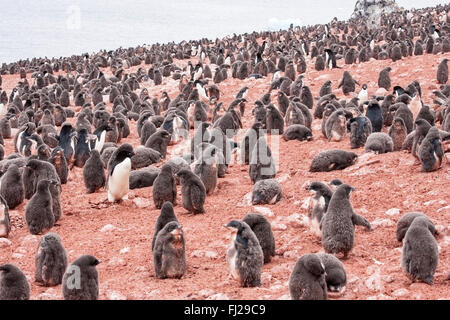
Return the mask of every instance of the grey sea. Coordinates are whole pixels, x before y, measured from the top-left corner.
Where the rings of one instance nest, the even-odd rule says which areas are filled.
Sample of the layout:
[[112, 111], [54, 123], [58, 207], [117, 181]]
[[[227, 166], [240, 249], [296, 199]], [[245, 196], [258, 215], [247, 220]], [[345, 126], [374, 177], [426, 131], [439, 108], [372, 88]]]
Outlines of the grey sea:
[[[229, 0], [225, 1], [211, 0], [169, 0], [163, 1], [145, 0], [62, 0], [58, 1], [44, 0], [0, 0], [0, 64], [35, 57], [56, 57], [95, 52], [101, 49], [111, 50], [121, 47], [127, 47], [147, 44], [207, 38], [213, 39], [229, 35], [262, 30], [277, 30], [288, 27], [292, 23], [296, 25], [310, 25], [329, 22], [335, 17], [341, 20], [349, 18], [353, 11], [356, 0], [285, 0], [281, 1], [267, 0]], [[448, 2], [444, 0], [398, 0], [397, 3], [407, 9], [432, 6]]]

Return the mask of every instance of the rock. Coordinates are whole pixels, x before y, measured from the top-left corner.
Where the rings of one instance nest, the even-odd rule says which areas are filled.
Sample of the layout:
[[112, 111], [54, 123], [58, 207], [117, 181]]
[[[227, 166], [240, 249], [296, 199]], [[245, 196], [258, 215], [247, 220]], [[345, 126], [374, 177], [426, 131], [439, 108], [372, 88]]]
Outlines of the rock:
[[297, 227], [301, 227], [301, 226], [305, 227], [309, 225], [309, 220], [307, 216], [298, 214], [299, 213], [293, 213], [293, 214], [287, 217], [286, 219], [286, 223], [290, 226], [295, 228]]
[[393, 300], [392, 297], [382, 294], [380, 294], [376, 296], [370, 296], [366, 299], [369, 300]]
[[381, 281], [380, 272], [379, 266], [377, 269], [377, 267], [373, 268], [375, 266], [369, 266], [371, 267], [367, 268], [368, 272], [370, 270], [376, 269], [375, 270], [373, 273], [365, 282], [366, 287], [373, 291], [380, 291], [383, 289], [383, 285]]
[[286, 251], [283, 253], [283, 257], [286, 258], [299, 258], [300, 255], [299, 254], [297, 250], [289, 250], [291, 251]]
[[283, 295], [276, 299], [279, 300], [291, 300], [290, 295], [288, 294], [284, 294], [286, 295]]
[[130, 248], [128, 247], [126, 247], [120, 250], [120, 254], [128, 253], [130, 250]]
[[147, 297], [148, 298], [152, 298], [161, 299], [161, 291], [158, 289], [156, 289], [150, 292], [147, 292], [145, 293]]
[[117, 229], [116, 227], [110, 224], [108, 224], [106, 225], [100, 229], [100, 232], [104, 232], [102, 233], [110, 231]]
[[236, 204], [237, 207], [243, 207], [250, 206], [252, 203], [252, 192], [247, 192], [249, 193], [245, 194], [241, 201]]
[[216, 252], [212, 251], [199, 250], [195, 250], [191, 253], [191, 257], [197, 257], [202, 258], [200, 257], [213, 258], [213, 259], [217, 258], [218, 254]]
[[395, 222], [389, 219], [381, 218], [379, 218], [370, 223], [373, 230], [374, 229], [378, 227], [390, 227], [395, 225]]
[[272, 229], [273, 230], [283, 231], [287, 229], [287, 226], [285, 224], [277, 222], [276, 223], [275, 221], [271, 223]]
[[31, 235], [29, 235], [25, 236], [21, 243], [21, 246], [24, 247], [37, 247], [39, 240], [38, 236], [29, 234]]
[[270, 290], [273, 291], [280, 290], [284, 290], [284, 287], [283, 286], [278, 284], [279, 285], [274, 285], [270, 287]]
[[133, 204], [136, 205], [137, 208], [145, 208], [150, 206], [151, 205], [151, 201], [147, 199], [138, 197], [133, 199]]
[[272, 275], [271, 274], [267, 272], [263, 272], [261, 275], [261, 282], [263, 283], [267, 283], [265, 282], [269, 283], [272, 279]]
[[0, 248], [4, 248], [8, 247], [12, 245], [12, 243], [9, 239], [5, 238], [0, 238]]
[[401, 297], [409, 294], [409, 290], [408, 290], [404, 288], [400, 288], [402, 289], [398, 289], [393, 292], [392, 291], [392, 296], [397, 297]]
[[302, 202], [301, 208], [307, 210], [310, 206], [311, 198], [309, 197], [305, 199]]
[[107, 296], [109, 300], [127, 300], [127, 298], [125, 296], [118, 292], [114, 291], [111, 291], [107, 293]]
[[384, 88], [379, 88], [375, 93], [376, 96], [383, 96], [387, 94], [387, 90]]
[[58, 299], [58, 294], [55, 288], [49, 288], [49, 289], [42, 293], [38, 295], [38, 299], [43, 300], [54, 300]]
[[127, 263], [124, 259], [116, 257], [114, 257], [108, 262], [108, 266], [116, 267], [117, 266], [126, 266], [127, 264]]
[[450, 213], [450, 205], [443, 207], [437, 210], [437, 212], [445, 211], [449, 211]]
[[387, 283], [392, 283], [394, 281], [394, 277], [392, 275], [388, 275], [384, 277], [383, 280]]
[[12, 254], [12, 258], [17, 259], [22, 259], [24, 256], [24, 254], [18, 253], [16, 252]]
[[255, 206], [253, 208], [256, 212], [261, 214], [265, 216], [272, 217], [274, 216], [274, 214], [271, 209], [265, 207]]
[[203, 289], [198, 292], [198, 295], [204, 298], [206, 298], [214, 294], [214, 291], [210, 289]]
[[391, 216], [398, 215], [400, 213], [400, 209], [396, 208], [392, 208], [386, 211], [387, 216], [388, 215]]
[[275, 179], [280, 183], [282, 183], [288, 180], [290, 176], [288, 175], [290, 174], [284, 174]]
[[217, 293], [212, 295], [205, 299], [208, 300], [229, 300], [229, 297], [225, 294], [221, 293]]

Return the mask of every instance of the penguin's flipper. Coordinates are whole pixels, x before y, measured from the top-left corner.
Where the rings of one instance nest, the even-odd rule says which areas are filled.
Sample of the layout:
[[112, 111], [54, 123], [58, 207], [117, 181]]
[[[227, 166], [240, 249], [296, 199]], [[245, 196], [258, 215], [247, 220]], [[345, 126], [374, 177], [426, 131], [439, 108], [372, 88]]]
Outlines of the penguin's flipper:
[[201, 201], [202, 197], [204, 200], [204, 193], [198, 186], [194, 185], [191, 188], [191, 194], [190, 194], [192, 206], [193, 206], [194, 210], [198, 211], [199, 213], [203, 213], [204, 211], [203, 206], [203, 202], [205, 201]]
[[371, 226], [369, 222], [363, 217], [357, 214], [353, 213], [352, 218], [351, 218], [354, 225], [357, 225], [366, 227], [366, 229], [371, 230]]

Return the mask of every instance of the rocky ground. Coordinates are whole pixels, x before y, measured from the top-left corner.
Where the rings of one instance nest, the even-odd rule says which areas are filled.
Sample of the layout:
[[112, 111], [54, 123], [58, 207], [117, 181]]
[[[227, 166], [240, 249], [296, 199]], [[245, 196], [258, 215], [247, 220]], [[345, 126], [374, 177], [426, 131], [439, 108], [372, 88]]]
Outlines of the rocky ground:
[[[253, 186], [248, 174], [248, 166], [234, 163], [225, 178], [220, 179], [213, 195], [206, 197], [205, 215], [190, 215], [179, 205], [175, 207], [175, 212], [185, 231], [187, 262], [187, 272], [181, 280], [160, 280], [155, 277], [151, 247], [154, 225], [159, 214], [153, 203], [151, 187], [131, 191], [127, 202], [109, 205], [102, 202], [108, 197], [105, 190], [92, 194], [86, 194], [81, 169], [73, 167], [68, 183], [64, 185], [61, 197], [63, 216], [52, 230], [60, 235], [71, 262], [83, 254], [91, 254], [99, 259], [100, 299], [289, 299], [288, 279], [297, 259], [303, 254], [323, 251], [320, 240], [313, 235], [305, 223], [309, 194], [305, 187], [309, 182], [317, 180], [327, 181], [338, 178], [356, 188], [350, 197], [354, 210], [372, 222], [373, 230], [367, 231], [361, 227], [356, 228], [354, 249], [344, 262], [348, 281], [345, 293], [336, 299], [450, 299], [450, 282], [445, 280], [450, 271], [450, 164], [448, 154], [440, 170], [430, 173], [420, 173], [420, 165], [410, 153], [396, 152], [375, 156], [379, 162], [361, 167], [357, 164], [345, 170], [326, 173], [309, 173], [308, 169], [312, 159], [319, 151], [337, 148], [350, 150], [349, 138], [341, 142], [329, 142], [322, 136], [319, 119], [313, 122], [314, 140], [309, 142], [289, 141], [280, 140], [278, 178], [283, 188], [283, 199], [275, 205], [252, 206], [249, 197]], [[262, 268], [262, 286], [258, 288], [240, 288], [238, 283], [230, 277], [225, 258], [231, 235], [223, 225], [250, 212], [261, 212], [271, 222], [276, 242], [276, 257]], [[450, 53], [409, 57], [396, 62], [372, 60], [363, 64], [347, 65], [342, 68], [317, 72], [310, 60], [304, 81], [316, 98], [323, 81], [332, 80], [334, 92], [338, 97], [347, 99], [337, 87], [344, 71], [348, 70], [359, 83], [367, 83], [370, 95], [376, 92], [379, 71], [388, 65], [392, 67], [391, 77], [393, 85], [405, 86], [415, 79], [422, 85], [424, 103], [432, 105], [432, 91], [438, 88], [436, 77], [437, 66], [444, 57], [450, 58]], [[422, 283], [412, 283], [400, 268], [401, 245], [395, 238], [396, 223], [403, 214], [411, 211], [423, 211], [434, 221], [440, 233], [438, 240], [440, 255], [433, 287]], [[34, 282], [34, 257], [40, 237], [29, 234], [24, 217], [25, 202], [11, 212], [12, 230], [9, 239], [0, 239], [0, 264], [9, 262], [19, 266], [31, 283], [31, 299], [62, 299], [61, 286], [50, 288], [42, 287]], [[249, 86], [248, 103], [243, 121], [244, 129], [248, 129], [253, 121], [251, 113], [252, 103], [266, 92], [270, 84], [270, 78], [239, 80], [230, 78], [219, 84], [221, 99], [227, 106], [242, 86]], [[164, 89], [173, 99], [178, 93], [178, 82], [166, 77], [162, 85], [154, 87], [151, 80], [142, 84], [152, 96], [159, 96]], [[5, 75], [2, 86], [9, 92], [19, 79], [17, 75]], [[131, 121], [131, 135], [122, 141], [138, 146], [136, 123]], [[13, 140], [5, 140], [6, 155], [13, 152]], [[170, 147], [168, 158], [175, 153], [174, 147]], [[353, 151], [360, 155], [365, 152], [362, 148]], [[276, 102], [275, 91], [272, 100]]]

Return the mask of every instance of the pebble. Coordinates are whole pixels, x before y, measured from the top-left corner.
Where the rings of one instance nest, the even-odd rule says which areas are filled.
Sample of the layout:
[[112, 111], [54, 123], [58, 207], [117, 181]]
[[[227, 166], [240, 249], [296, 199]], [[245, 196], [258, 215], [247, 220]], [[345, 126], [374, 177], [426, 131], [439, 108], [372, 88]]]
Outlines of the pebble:
[[285, 224], [277, 222], [276, 223], [275, 221], [271, 223], [272, 229], [272, 230], [283, 231], [287, 229], [287, 226]]
[[399, 297], [401, 297], [409, 294], [409, 290], [408, 290], [404, 288], [400, 288], [402, 289], [398, 289], [393, 292], [392, 291], [392, 296]]
[[108, 299], [111, 300], [127, 300], [127, 298], [125, 296], [118, 292], [114, 291], [111, 291], [107, 293]]
[[143, 198], [136, 197], [138, 198], [134, 198], [133, 200], [134, 206], [135, 204], [137, 208], [145, 208], [150, 206], [151, 205], [151, 201], [147, 199]]
[[379, 218], [370, 223], [373, 230], [374, 229], [378, 227], [390, 227], [395, 225], [395, 222], [389, 219], [383, 218]]
[[272, 217], [274, 216], [274, 214], [271, 209], [265, 207], [255, 206], [253, 208], [256, 212], [261, 214], [265, 216]]
[[398, 215], [400, 213], [400, 209], [396, 208], [392, 208], [386, 211], [387, 216], [388, 215], [391, 216]]
[[100, 229], [100, 232], [104, 232], [102, 233], [110, 231], [117, 229], [116, 227], [111, 224], [108, 224], [106, 225]]
[[229, 300], [229, 297], [225, 294], [221, 293], [217, 293], [212, 295], [205, 299], [208, 300]]
[[12, 243], [9, 239], [5, 238], [0, 238], [0, 248], [5, 248], [12, 245]]

